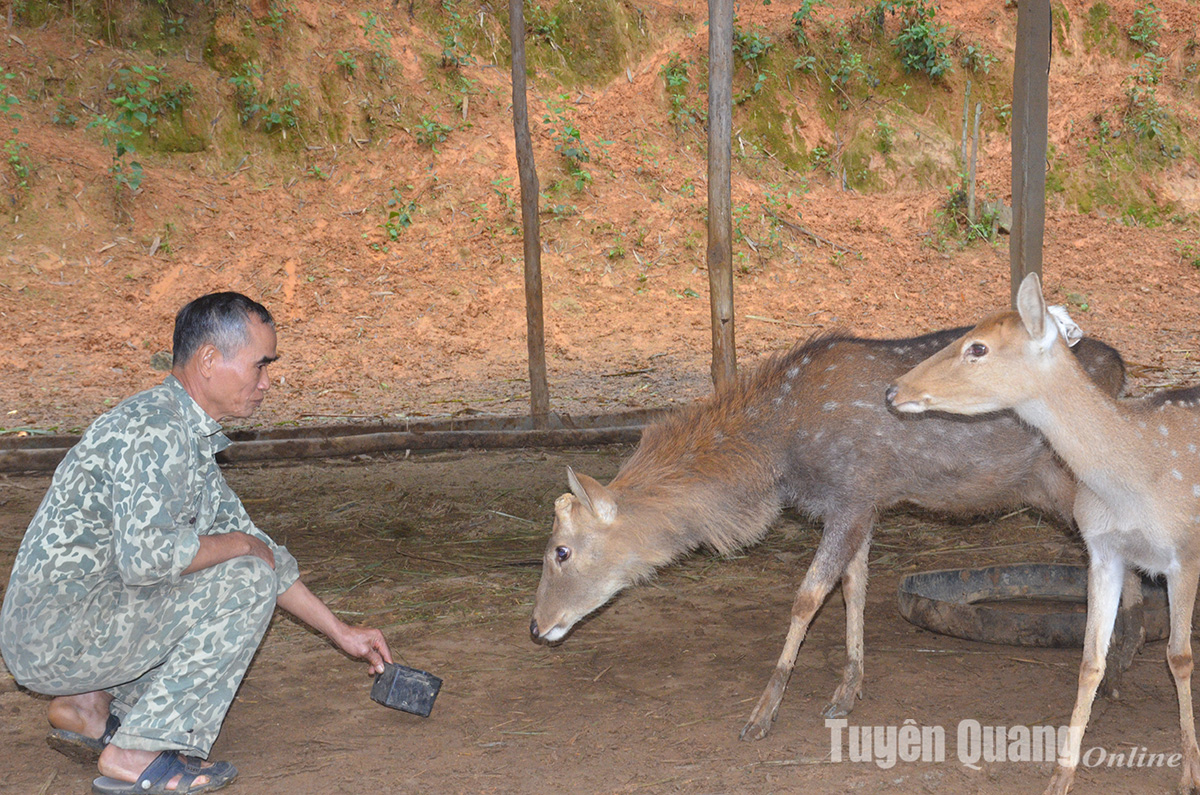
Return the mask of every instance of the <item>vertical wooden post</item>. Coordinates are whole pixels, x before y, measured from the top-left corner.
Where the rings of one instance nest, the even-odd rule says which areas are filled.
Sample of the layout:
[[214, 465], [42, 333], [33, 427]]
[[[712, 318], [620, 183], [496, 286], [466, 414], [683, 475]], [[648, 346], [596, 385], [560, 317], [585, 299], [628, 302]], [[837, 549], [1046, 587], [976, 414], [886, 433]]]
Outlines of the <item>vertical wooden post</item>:
[[1048, 80], [1050, 62], [1052, 25], [1050, 0], [1022, 0], [1018, 8], [1016, 55], [1014, 75], [1012, 129], [1012, 167], [1013, 225], [1010, 239], [1011, 301], [1015, 308], [1019, 285], [1029, 272], [1041, 274], [1045, 213], [1045, 172], [1047, 144]]
[[709, 278], [713, 354], [711, 372], [714, 386], [719, 389], [736, 379], [736, 362], [731, 235], [731, 154], [733, 6], [733, 0], [709, 0], [708, 151], [708, 240], [706, 260]]
[[976, 184], [980, 118], [981, 114], [981, 104], [977, 103], [975, 108], [973, 133], [970, 154], [968, 176], [968, 222], [974, 226], [976, 219]]
[[962, 126], [962, 138], [960, 150], [961, 156], [961, 161], [965, 167], [967, 161], [967, 152], [969, 109], [972, 82], [968, 79], [965, 84], [964, 103]]
[[531, 415], [533, 428], [544, 428], [548, 425], [549, 399], [545, 354], [542, 285], [540, 265], [540, 235], [538, 213], [539, 184], [535, 166], [529, 129], [526, 90], [525, 30], [522, 0], [509, 0], [510, 32], [512, 51], [513, 117], [516, 152], [520, 184], [524, 253], [524, 268], [527, 326], [527, 344], [531, 393]]

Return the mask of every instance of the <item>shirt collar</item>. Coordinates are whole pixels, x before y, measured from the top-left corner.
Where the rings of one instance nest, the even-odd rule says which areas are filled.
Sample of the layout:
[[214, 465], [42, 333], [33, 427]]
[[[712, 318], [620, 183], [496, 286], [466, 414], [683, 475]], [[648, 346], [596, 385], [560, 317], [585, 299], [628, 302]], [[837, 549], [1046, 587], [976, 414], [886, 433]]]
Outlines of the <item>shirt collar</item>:
[[176, 398], [183, 411], [185, 419], [198, 435], [209, 440], [213, 447], [214, 454], [226, 449], [232, 442], [224, 435], [222, 426], [205, 412], [187, 391], [179, 380], [170, 374], [163, 383]]

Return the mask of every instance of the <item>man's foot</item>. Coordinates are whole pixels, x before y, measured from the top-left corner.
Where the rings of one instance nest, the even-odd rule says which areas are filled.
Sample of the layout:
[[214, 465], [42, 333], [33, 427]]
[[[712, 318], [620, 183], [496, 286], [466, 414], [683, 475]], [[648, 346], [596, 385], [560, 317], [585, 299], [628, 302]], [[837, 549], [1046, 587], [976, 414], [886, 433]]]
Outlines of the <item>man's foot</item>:
[[113, 697], [102, 691], [94, 691], [89, 693], [53, 698], [48, 709], [48, 719], [53, 728], [47, 737], [47, 742], [50, 747], [77, 762], [94, 764], [120, 725], [120, 720], [108, 712]]
[[52, 727], [99, 739], [103, 735], [110, 712], [112, 696], [104, 691], [92, 691], [87, 693], [53, 698], [48, 706], [48, 720]]
[[[93, 793], [100, 795], [132, 795], [137, 792], [146, 795], [164, 795], [168, 793], [190, 793], [211, 792], [230, 784], [237, 776], [237, 769], [228, 762], [207, 763], [197, 757], [186, 756], [177, 751], [165, 751], [159, 752], [124, 749], [110, 744], [101, 756], [99, 766], [102, 776], [93, 781]], [[139, 768], [139, 761], [148, 757], [150, 761]]]
[[87, 764], [95, 764], [103, 751], [111, 741], [121, 725], [120, 719], [114, 715], [109, 715], [103, 734], [97, 738], [63, 729], [52, 729], [47, 736], [47, 743], [52, 749], [77, 762]]

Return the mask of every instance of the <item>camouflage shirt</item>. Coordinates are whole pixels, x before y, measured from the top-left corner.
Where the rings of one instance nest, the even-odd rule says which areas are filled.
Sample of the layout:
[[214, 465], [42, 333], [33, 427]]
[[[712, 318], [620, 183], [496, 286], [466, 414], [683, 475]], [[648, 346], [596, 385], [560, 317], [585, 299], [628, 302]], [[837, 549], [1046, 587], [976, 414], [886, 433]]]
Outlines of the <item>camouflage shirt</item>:
[[280, 594], [300, 577], [295, 558], [256, 527], [226, 482], [214, 457], [230, 443], [217, 424], [191, 397], [173, 375], [158, 386], [131, 397], [97, 419], [59, 465], [49, 489], [29, 527], [18, 552], [0, 616], [0, 646], [9, 652], [32, 627], [48, 634], [65, 627], [94, 600], [114, 599], [112, 585], [139, 586], [176, 582], [199, 550], [199, 536], [239, 531], [261, 538], [273, 550]]

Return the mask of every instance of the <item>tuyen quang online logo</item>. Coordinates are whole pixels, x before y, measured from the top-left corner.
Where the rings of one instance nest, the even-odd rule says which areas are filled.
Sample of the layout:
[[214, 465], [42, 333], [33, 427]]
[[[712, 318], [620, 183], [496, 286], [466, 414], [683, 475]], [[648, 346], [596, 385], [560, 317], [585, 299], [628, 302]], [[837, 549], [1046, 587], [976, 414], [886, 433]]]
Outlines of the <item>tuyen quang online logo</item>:
[[[846, 719], [826, 719], [825, 724], [830, 731], [830, 762], [872, 763], [881, 769], [889, 769], [900, 763], [944, 763], [947, 759], [947, 733], [944, 726], [936, 725], [922, 726], [910, 718], [898, 726], [872, 726], [850, 725]], [[1056, 762], [1069, 748], [1070, 728], [1066, 726], [1033, 725], [998, 726], [984, 725], [973, 719], [959, 721], [954, 734], [953, 758], [966, 767], [978, 770], [982, 764], [1001, 762], [1028, 763]], [[1109, 767], [1126, 768], [1179, 767], [1182, 762], [1182, 753], [1160, 753], [1138, 746], [1112, 750], [1094, 746], [1081, 751], [1077, 764], [1088, 768]]]

